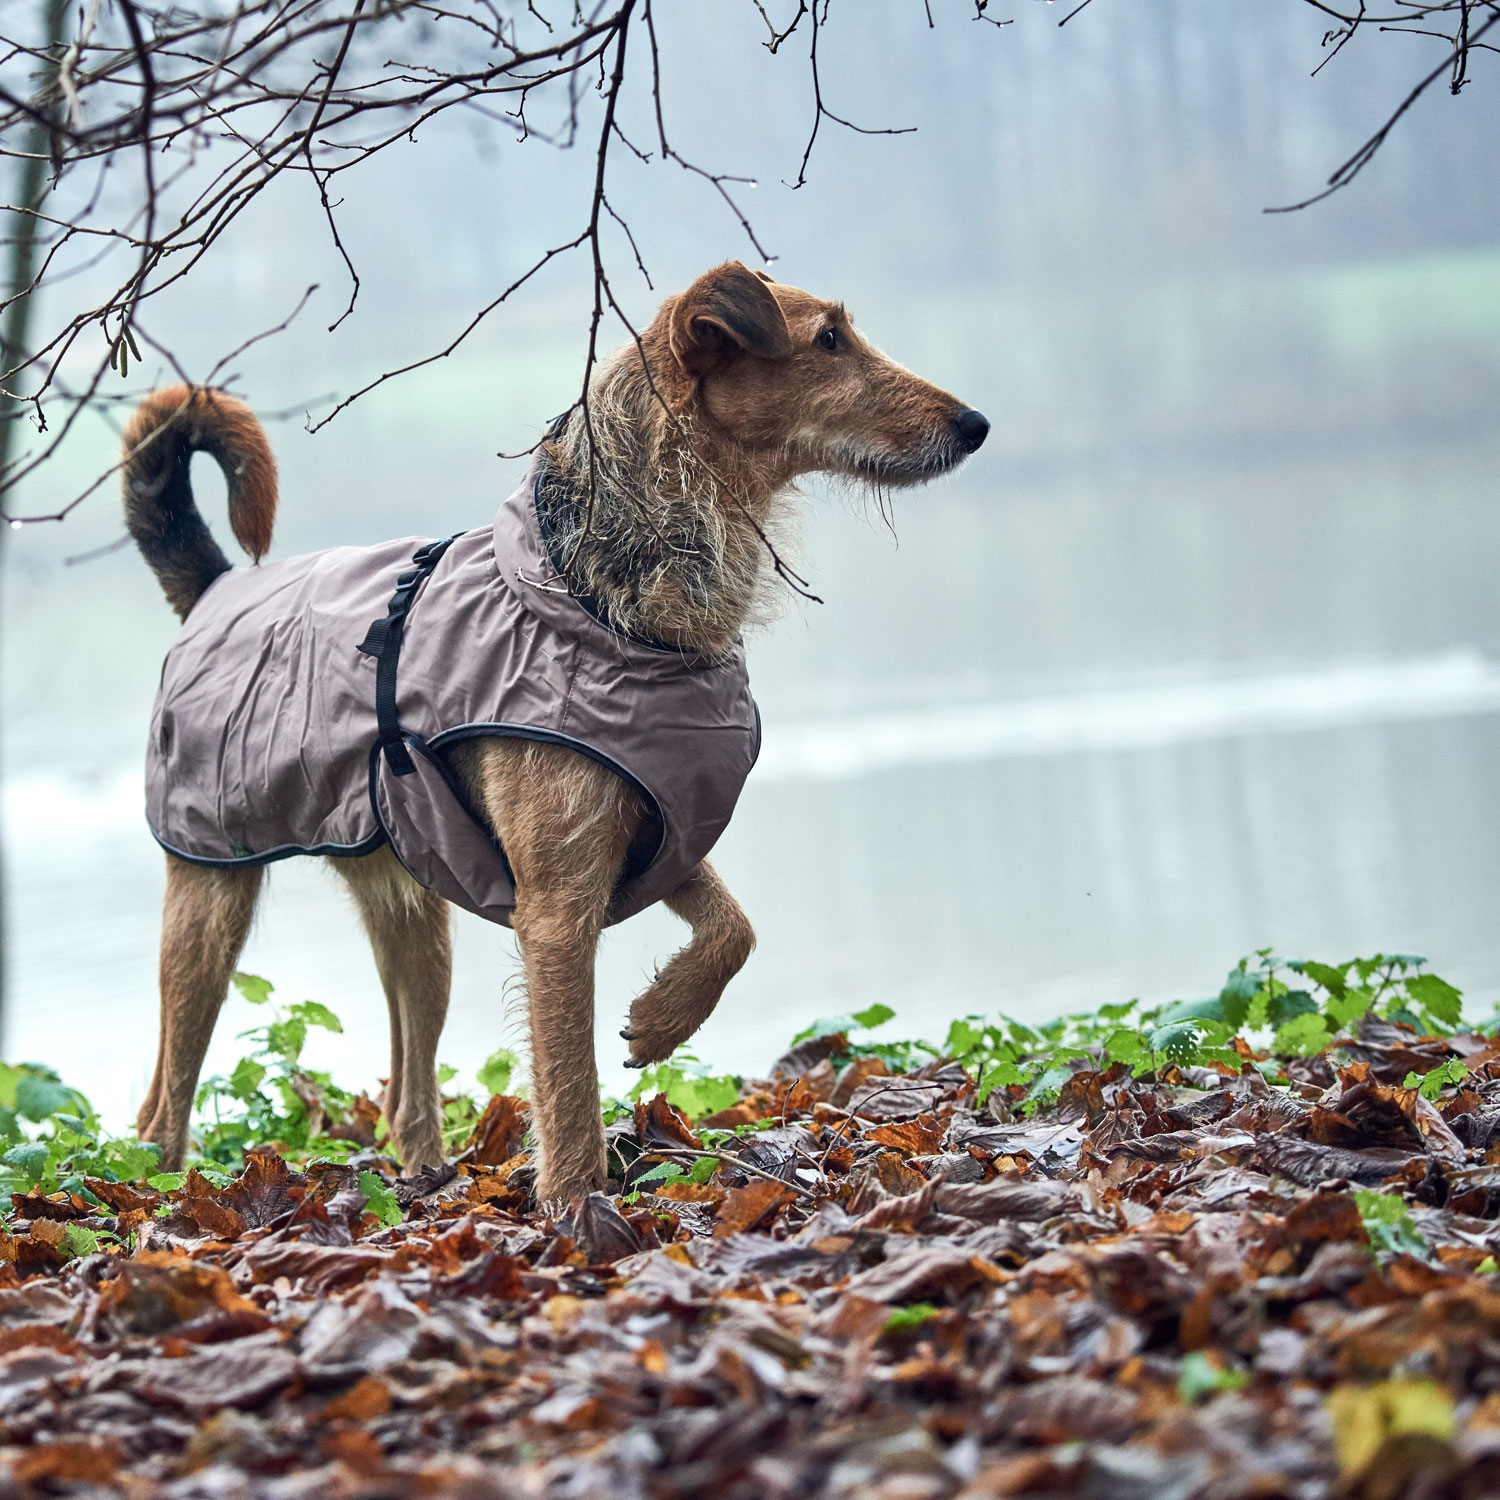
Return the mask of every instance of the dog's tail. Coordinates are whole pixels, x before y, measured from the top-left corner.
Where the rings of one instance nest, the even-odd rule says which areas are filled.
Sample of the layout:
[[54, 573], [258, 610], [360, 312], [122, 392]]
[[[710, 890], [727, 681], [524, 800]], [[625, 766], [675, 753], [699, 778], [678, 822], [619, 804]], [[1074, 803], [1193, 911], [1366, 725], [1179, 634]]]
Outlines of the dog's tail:
[[177, 384], [152, 393], [136, 410], [123, 436], [123, 488], [127, 528], [178, 615], [183, 618], [210, 584], [231, 566], [195, 505], [189, 474], [190, 457], [195, 450], [209, 453], [221, 467], [227, 483], [229, 521], [235, 536], [252, 560], [258, 561], [270, 545], [277, 501], [276, 466], [263, 428], [246, 404], [222, 391]]

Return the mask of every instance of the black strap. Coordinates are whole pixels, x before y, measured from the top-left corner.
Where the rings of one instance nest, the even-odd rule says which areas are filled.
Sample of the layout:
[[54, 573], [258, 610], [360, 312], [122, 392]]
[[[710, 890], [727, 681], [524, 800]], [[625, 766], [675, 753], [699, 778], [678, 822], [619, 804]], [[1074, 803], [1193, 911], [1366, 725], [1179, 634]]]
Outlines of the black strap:
[[413, 567], [400, 574], [385, 616], [372, 623], [358, 650], [375, 658], [377, 664], [375, 690], [378, 733], [377, 744], [383, 751], [392, 773], [399, 776], [411, 775], [416, 769], [402, 737], [397, 707], [397, 669], [406, 618], [423, 581], [429, 576], [454, 540], [463, 532], [423, 545], [413, 555]]

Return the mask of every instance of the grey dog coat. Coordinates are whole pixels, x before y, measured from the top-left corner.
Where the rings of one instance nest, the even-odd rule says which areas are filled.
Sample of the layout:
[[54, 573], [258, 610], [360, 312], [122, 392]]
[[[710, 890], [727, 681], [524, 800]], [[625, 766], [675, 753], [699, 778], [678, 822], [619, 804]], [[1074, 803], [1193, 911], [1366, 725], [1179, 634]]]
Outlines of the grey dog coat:
[[741, 646], [726, 658], [707, 659], [610, 630], [562, 584], [536, 506], [544, 466], [540, 460], [490, 526], [425, 546], [412, 537], [368, 547], [336, 548], [220, 575], [196, 602], [166, 661], [151, 724], [147, 769], [147, 817], [156, 839], [173, 854], [205, 866], [255, 865], [298, 854], [355, 856], [388, 843], [415, 880], [477, 915], [509, 925], [516, 888], [501, 846], [468, 806], [443, 757], [444, 748], [471, 736], [509, 736], [564, 745], [607, 767], [638, 792], [649, 821], [617, 886], [607, 920], [617, 922], [673, 892], [712, 848], [730, 816], [759, 748], [760, 730]]

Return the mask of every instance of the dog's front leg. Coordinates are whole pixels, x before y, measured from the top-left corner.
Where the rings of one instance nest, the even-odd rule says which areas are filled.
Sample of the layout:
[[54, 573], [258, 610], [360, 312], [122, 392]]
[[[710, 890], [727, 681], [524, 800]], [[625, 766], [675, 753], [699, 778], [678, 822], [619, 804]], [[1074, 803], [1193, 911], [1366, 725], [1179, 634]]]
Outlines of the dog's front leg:
[[605, 1185], [605, 1149], [594, 1048], [594, 962], [603, 913], [590, 903], [577, 903], [557, 893], [535, 892], [519, 898], [513, 921], [525, 964], [531, 1044], [531, 1080], [535, 1128], [540, 1152], [537, 1197], [546, 1206], [558, 1210], [577, 1196]]
[[690, 942], [669, 960], [651, 985], [632, 1003], [629, 1026], [621, 1034], [631, 1043], [629, 1065], [641, 1067], [663, 1060], [695, 1033], [715, 1008], [728, 982], [742, 968], [754, 946], [754, 933], [744, 911], [706, 860], [664, 902], [693, 929]]
[[533, 1119], [540, 1150], [537, 1196], [547, 1205], [558, 1206], [605, 1183], [605, 1150], [593, 1043], [595, 954], [619, 873], [642, 816], [636, 796], [615, 774], [571, 750], [542, 743], [498, 739], [484, 742], [460, 768], [499, 835], [515, 877], [517, 900], [512, 920], [524, 961], [530, 1028]]

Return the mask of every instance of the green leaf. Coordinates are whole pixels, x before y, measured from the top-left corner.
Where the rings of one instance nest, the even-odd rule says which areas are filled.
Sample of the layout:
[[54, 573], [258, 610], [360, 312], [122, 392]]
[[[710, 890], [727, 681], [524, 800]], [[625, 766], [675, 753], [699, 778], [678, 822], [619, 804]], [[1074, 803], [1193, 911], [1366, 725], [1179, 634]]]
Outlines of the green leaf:
[[689, 1180], [690, 1174], [678, 1163], [671, 1161], [662, 1161], [635, 1179], [637, 1185], [647, 1183], [665, 1183]]
[[1421, 1096], [1430, 1102], [1440, 1099], [1444, 1087], [1449, 1084], [1461, 1084], [1467, 1076], [1469, 1070], [1467, 1062], [1461, 1058], [1455, 1057], [1421, 1075], [1413, 1071], [1409, 1072], [1403, 1082], [1403, 1088], [1417, 1088]]
[[0, 1159], [0, 1163], [13, 1168], [23, 1175], [32, 1186], [46, 1178], [50, 1162], [50, 1154], [46, 1145], [40, 1142], [27, 1142], [9, 1149]]
[[121, 1182], [133, 1182], [141, 1180], [159, 1161], [160, 1149], [158, 1145], [130, 1140], [119, 1140], [106, 1143], [102, 1153], [109, 1168]]
[[1250, 1377], [1247, 1372], [1222, 1366], [1212, 1355], [1204, 1351], [1196, 1351], [1184, 1356], [1179, 1367], [1178, 1393], [1183, 1405], [1194, 1405], [1210, 1394], [1241, 1389], [1248, 1383]]
[[1337, 967], [1311, 961], [1299, 966], [1298, 971], [1304, 973], [1335, 999], [1342, 999], [1346, 991], [1346, 976], [1349, 964]]
[[739, 1101], [740, 1093], [738, 1081], [732, 1076], [704, 1078], [681, 1077], [666, 1090], [669, 1102], [693, 1119], [709, 1116], [731, 1107]]
[[1462, 1017], [1462, 998], [1460, 990], [1433, 974], [1415, 974], [1405, 979], [1405, 988], [1408, 996], [1427, 1011], [1432, 1018], [1451, 1031], [1460, 1025]]
[[1263, 990], [1261, 976], [1249, 973], [1243, 966], [1230, 971], [1220, 994], [1221, 1016], [1212, 1019], [1222, 1019], [1236, 1032], [1243, 1026], [1251, 1004]]
[[890, 1007], [881, 1003], [877, 1003], [864, 1010], [853, 1013], [851, 1019], [861, 1028], [872, 1029], [880, 1026], [894, 1018], [896, 1012]]
[[1274, 1036], [1271, 1049], [1276, 1055], [1304, 1056], [1316, 1053], [1328, 1044], [1332, 1036], [1324, 1019], [1315, 1012], [1296, 1016], [1278, 1028]]
[[1278, 1027], [1301, 1015], [1314, 1014], [1318, 1011], [1317, 1001], [1309, 991], [1298, 989], [1268, 997], [1265, 1013], [1265, 1023]]
[[714, 1157], [706, 1156], [698, 1159], [694, 1162], [689, 1174], [693, 1182], [700, 1185], [706, 1184], [720, 1167], [720, 1161]]
[[237, 972], [233, 975], [232, 983], [241, 996], [250, 1003], [257, 1005], [266, 1004], [275, 987], [267, 980], [258, 976], [242, 972]]
[[1197, 1050], [1197, 1030], [1189, 1021], [1175, 1021], [1155, 1027], [1149, 1035], [1150, 1050], [1165, 1055], [1169, 1061], [1179, 1064], [1190, 1062]]
[[79, 1222], [68, 1222], [64, 1230], [63, 1245], [71, 1256], [80, 1257], [96, 1252], [98, 1248], [98, 1238], [96, 1233]]
[[291, 1062], [297, 1062], [306, 1038], [306, 1022], [297, 1017], [289, 1017], [284, 1020], [275, 1022], [266, 1028], [267, 1050]]
[[1110, 1064], [1119, 1061], [1132, 1062], [1139, 1058], [1143, 1051], [1148, 1050], [1146, 1042], [1140, 1032], [1134, 1029], [1122, 1028], [1111, 1032], [1104, 1042], [1105, 1051]]
[[146, 1181], [148, 1186], [160, 1193], [166, 1193], [181, 1190], [187, 1175], [183, 1173], [162, 1172], [147, 1177]]
[[939, 1309], [932, 1304], [924, 1303], [917, 1303], [904, 1307], [899, 1307], [892, 1310], [887, 1319], [884, 1332], [889, 1333], [905, 1332], [919, 1327], [939, 1315]]
[[1390, 1254], [1406, 1253], [1421, 1257], [1427, 1253], [1428, 1246], [1411, 1217], [1404, 1199], [1399, 1194], [1370, 1190], [1356, 1190], [1353, 1195], [1363, 1225], [1375, 1251]]
[[1158, 1027], [1186, 1023], [1199, 1019], [1221, 1022], [1225, 1020], [1224, 1002], [1220, 996], [1177, 1002], [1161, 1010], [1156, 1017]]
[[488, 1095], [509, 1093], [512, 1077], [519, 1064], [519, 1059], [516, 1054], [502, 1047], [492, 1054], [477, 1071], [477, 1081]]
[[316, 1026], [335, 1033], [342, 1033], [343, 1029], [340, 1019], [329, 1008], [315, 1001], [302, 1001], [291, 1006], [288, 1012], [289, 1016], [302, 1021], [308, 1025]]
[[1331, 996], [1325, 1007], [1325, 1013], [1336, 1029], [1345, 1029], [1365, 1014], [1374, 1002], [1374, 994], [1365, 988], [1345, 989], [1340, 995]]
[[228, 1091], [235, 1098], [243, 1102], [247, 1102], [256, 1095], [260, 1084], [264, 1080], [267, 1070], [265, 1066], [250, 1057], [242, 1057], [228, 1079]]
[[19, 1080], [23, 1075], [20, 1069], [10, 1064], [0, 1063], [0, 1105], [14, 1109], [16, 1104], [16, 1091]]
[[436, 1070], [436, 1076], [439, 1087], [444, 1087], [458, 1075], [458, 1069], [450, 1065], [444, 1064], [439, 1064]]
[[366, 1209], [375, 1215], [383, 1228], [393, 1227], [403, 1221], [404, 1214], [394, 1193], [380, 1175], [372, 1171], [362, 1170], [359, 1174], [359, 1187], [366, 1197]]
[[16, 1108], [21, 1115], [33, 1121], [40, 1122], [74, 1105], [77, 1097], [76, 1093], [61, 1083], [27, 1074], [21, 1077], [16, 1083]]

